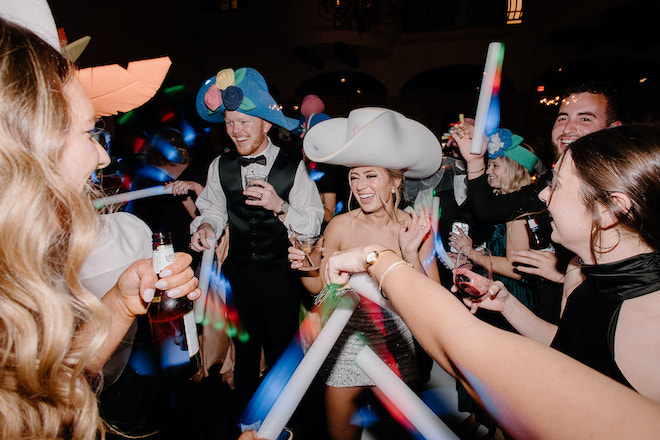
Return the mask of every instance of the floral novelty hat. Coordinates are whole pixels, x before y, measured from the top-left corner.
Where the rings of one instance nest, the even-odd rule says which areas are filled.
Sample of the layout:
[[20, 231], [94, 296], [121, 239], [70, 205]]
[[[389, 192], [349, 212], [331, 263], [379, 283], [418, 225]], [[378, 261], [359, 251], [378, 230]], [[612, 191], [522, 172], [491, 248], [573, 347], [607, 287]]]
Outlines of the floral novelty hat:
[[308, 130], [303, 141], [304, 152], [309, 159], [316, 162], [354, 167], [359, 166], [376, 166], [404, 171], [404, 177], [415, 179], [423, 179], [435, 173], [441, 165], [442, 159], [441, 145], [435, 135], [424, 125], [392, 110], [372, 107], [352, 110], [347, 118], [334, 118], [318, 123]]
[[296, 119], [284, 116], [279, 105], [270, 94], [265, 80], [259, 72], [252, 68], [244, 67], [236, 70], [229, 68], [221, 70], [217, 75], [204, 82], [197, 95], [196, 102], [196, 108], [199, 115], [206, 121], [217, 123], [224, 121], [224, 114], [226, 110], [235, 110], [248, 115], [258, 117], [291, 131], [299, 126], [300, 122]]
[[524, 139], [520, 136], [513, 134], [509, 129], [498, 129], [489, 137], [488, 144], [488, 157], [491, 159], [504, 156], [508, 157], [518, 163], [531, 173], [538, 160], [537, 156], [529, 150], [520, 145]]

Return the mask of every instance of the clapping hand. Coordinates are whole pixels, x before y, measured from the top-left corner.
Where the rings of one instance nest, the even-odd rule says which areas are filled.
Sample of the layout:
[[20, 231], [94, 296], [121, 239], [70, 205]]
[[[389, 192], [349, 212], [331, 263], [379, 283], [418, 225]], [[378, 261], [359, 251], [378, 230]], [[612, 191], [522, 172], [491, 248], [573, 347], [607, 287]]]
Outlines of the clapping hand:
[[415, 210], [411, 210], [411, 218], [407, 220], [403, 223], [399, 232], [399, 245], [405, 261], [414, 261], [418, 256], [419, 248], [425, 238], [429, 233], [431, 229], [431, 219], [430, 212], [428, 207], [424, 207], [420, 209], [420, 216], [416, 214]]

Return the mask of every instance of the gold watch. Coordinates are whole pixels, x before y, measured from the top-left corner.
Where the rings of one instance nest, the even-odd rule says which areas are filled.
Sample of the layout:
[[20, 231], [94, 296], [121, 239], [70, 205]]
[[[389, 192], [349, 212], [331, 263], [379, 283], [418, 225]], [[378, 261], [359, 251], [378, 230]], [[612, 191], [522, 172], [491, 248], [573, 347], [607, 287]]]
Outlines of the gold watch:
[[396, 253], [394, 250], [390, 249], [382, 249], [384, 250], [376, 251], [372, 251], [367, 254], [365, 258], [365, 263], [366, 269], [368, 269], [377, 262], [378, 259], [381, 253], [388, 252]]

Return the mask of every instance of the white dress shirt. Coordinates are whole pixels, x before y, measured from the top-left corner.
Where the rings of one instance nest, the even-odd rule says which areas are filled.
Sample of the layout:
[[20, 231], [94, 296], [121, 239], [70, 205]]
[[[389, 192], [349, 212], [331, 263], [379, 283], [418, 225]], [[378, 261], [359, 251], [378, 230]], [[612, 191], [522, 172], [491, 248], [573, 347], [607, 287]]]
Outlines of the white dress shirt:
[[[319, 234], [324, 211], [320, 196], [317, 187], [310, 177], [302, 161], [298, 165], [293, 185], [289, 194], [289, 200], [285, 200], [290, 206], [287, 215], [278, 217], [288, 230], [292, 229], [301, 234]], [[191, 234], [197, 231], [198, 227], [204, 223], [210, 223], [218, 238], [227, 224], [228, 218], [225, 195], [220, 182], [219, 165], [220, 156], [213, 161], [209, 167], [206, 187], [197, 199], [196, 204], [201, 214], [192, 221], [190, 228]], [[254, 163], [241, 168], [241, 178], [244, 186], [245, 176], [250, 173], [263, 174], [268, 174], [280, 150], [269, 138], [269, 145], [262, 153], [266, 158], [266, 165], [264, 166]]]

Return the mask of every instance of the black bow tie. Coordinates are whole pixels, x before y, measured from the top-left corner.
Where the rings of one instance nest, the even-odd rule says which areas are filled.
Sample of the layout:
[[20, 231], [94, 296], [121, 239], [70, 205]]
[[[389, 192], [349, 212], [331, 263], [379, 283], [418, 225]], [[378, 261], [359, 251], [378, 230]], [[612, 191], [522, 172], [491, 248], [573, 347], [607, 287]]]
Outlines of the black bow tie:
[[266, 159], [264, 155], [262, 155], [255, 157], [251, 158], [245, 157], [240, 157], [239, 161], [241, 166], [246, 166], [251, 164], [254, 163], [264, 166], [266, 165]]

